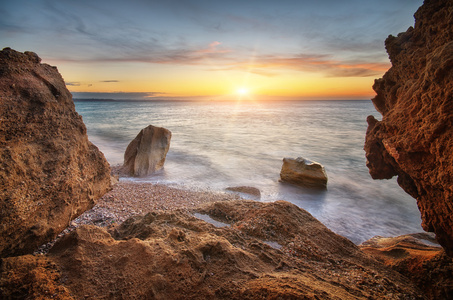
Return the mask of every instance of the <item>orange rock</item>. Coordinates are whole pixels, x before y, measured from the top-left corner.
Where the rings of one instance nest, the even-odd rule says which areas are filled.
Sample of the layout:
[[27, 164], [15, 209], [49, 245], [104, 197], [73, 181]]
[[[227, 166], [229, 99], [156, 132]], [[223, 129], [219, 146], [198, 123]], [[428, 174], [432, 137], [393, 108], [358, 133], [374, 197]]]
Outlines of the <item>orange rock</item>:
[[[77, 299], [286, 299], [424, 299], [417, 287], [395, 271], [385, 267], [359, 250], [352, 242], [332, 232], [307, 212], [293, 204], [283, 201], [266, 203], [243, 200], [209, 203], [190, 213], [185, 209], [171, 212], [157, 211], [131, 218], [109, 232], [96, 226], [82, 226], [59, 240], [45, 257], [53, 265], [58, 267], [60, 277], [49, 281], [49, 285], [66, 289]], [[16, 270], [21, 264], [22, 257], [14, 257], [1, 267], [0, 291], [25, 297], [20, 285], [13, 285], [16, 277], [24, 278], [23, 283], [30, 286], [38, 280], [31, 275], [39, 271], [34, 268]], [[230, 225], [223, 227], [217, 227], [193, 216], [194, 211]]]
[[423, 230], [435, 232], [437, 239], [449, 255], [453, 255], [453, 80], [453, 1], [426, 0], [424, 4], [415, 14], [415, 26], [395, 37], [390, 35], [385, 42], [392, 66], [381, 79], [376, 80], [373, 87], [377, 94], [373, 101], [376, 108], [382, 115], [382, 121], [378, 121], [369, 115], [365, 146], [368, 167], [373, 178], [382, 179], [397, 176], [399, 185], [416, 200], [421, 213]]
[[428, 299], [452, 299], [453, 295], [453, 278], [451, 275], [453, 271], [453, 261], [436, 242], [433, 234], [421, 233], [388, 238], [380, 237], [375, 237], [365, 242], [359, 246], [364, 252], [369, 254], [413, 281], [425, 294]]

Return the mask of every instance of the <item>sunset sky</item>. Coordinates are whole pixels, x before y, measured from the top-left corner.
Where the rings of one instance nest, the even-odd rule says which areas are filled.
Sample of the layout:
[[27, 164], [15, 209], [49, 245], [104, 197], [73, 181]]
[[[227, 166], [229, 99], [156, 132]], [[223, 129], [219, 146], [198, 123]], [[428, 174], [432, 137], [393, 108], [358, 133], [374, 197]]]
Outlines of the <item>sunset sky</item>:
[[127, 1], [109, 0], [58, 0], [16, 0], [2, 2], [0, 8], [0, 48], [9, 47], [19, 51], [34, 51], [42, 58], [42, 62], [57, 66], [74, 98], [153, 99], [264, 99], [369, 99], [375, 95], [371, 87], [375, 78], [380, 78], [390, 66], [383, 42], [389, 34], [396, 35], [414, 24], [413, 15], [423, 0], [350, 0], [346, 1], [330, 0], [220, 1], [184, 0], [131, 0]]

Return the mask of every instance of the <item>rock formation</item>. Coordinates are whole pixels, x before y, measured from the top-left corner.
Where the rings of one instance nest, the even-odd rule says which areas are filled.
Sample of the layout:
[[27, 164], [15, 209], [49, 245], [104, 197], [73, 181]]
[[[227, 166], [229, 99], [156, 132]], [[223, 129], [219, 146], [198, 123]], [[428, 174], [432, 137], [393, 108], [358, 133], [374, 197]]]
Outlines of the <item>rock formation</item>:
[[377, 94], [372, 100], [376, 108], [382, 115], [382, 121], [377, 120], [369, 115], [365, 146], [368, 167], [373, 178], [378, 179], [387, 179], [397, 175], [399, 185], [416, 199], [421, 213], [423, 230], [435, 232], [439, 242], [446, 250], [449, 255], [453, 255], [453, 40], [453, 1], [425, 0], [424, 4], [415, 14], [415, 26], [395, 37], [390, 35], [385, 42], [392, 66], [384, 76], [376, 81], [373, 87]]
[[280, 175], [281, 181], [286, 182], [305, 187], [314, 188], [326, 189], [327, 183], [327, 175], [324, 168], [321, 164], [307, 160], [301, 157], [295, 159], [289, 158], [284, 158], [282, 167]]
[[153, 173], [159, 169], [163, 168], [168, 150], [169, 150], [171, 137], [171, 132], [167, 129], [150, 125], [149, 126], [141, 130], [134, 140], [131, 141], [126, 150], [124, 156], [124, 162], [123, 169], [128, 175], [135, 176], [146, 176]]
[[350, 241], [333, 233], [307, 212], [288, 202], [263, 203], [245, 200], [210, 203], [196, 210], [230, 226], [216, 227], [197, 218], [183, 210], [172, 212], [153, 212], [146, 215], [131, 218], [109, 233], [104, 229], [93, 226], [82, 226], [56, 243], [47, 256], [31, 256], [6, 258], [0, 268], [0, 288], [6, 297], [16, 292], [16, 296], [37, 290], [48, 291], [38, 284], [30, 284], [30, 281], [48, 285], [61, 299], [68, 291], [76, 299], [120, 298], [125, 299], [344, 299], [422, 299], [422, 292], [398, 273], [387, 268], [364, 254]]
[[453, 299], [453, 259], [447, 256], [442, 248], [435, 241], [434, 234], [422, 233], [418, 233], [395, 237], [387, 238], [377, 236], [365, 242], [359, 246], [362, 251], [369, 254], [413, 281], [424, 292], [427, 299]]
[[66, 227], [71, 220], [93, 206], [96, 199], [102, 196], [110, 187], [110, 168], [102, 153], [88, 141], [86, 130], [81, 117], [76, 113], [71, 94], [66, 88], [65, 83], [55, 67], [40, 63], [40, 59], [35, 53], [29, 52], [21, 53], [5, 47], [0, 53], [0, 257], [30, 253], [42, 244], [51, 240]]

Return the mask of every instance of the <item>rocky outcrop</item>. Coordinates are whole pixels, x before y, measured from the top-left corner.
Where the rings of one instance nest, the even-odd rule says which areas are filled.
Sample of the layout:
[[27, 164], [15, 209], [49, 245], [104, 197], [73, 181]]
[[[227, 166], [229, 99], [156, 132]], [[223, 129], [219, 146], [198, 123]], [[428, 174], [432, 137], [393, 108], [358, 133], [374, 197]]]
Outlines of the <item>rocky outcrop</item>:
[[123, 171], [132, 176], [147, 176], [163, 168], [168, 150], [169, 150], [171, 137], [171, 132], [167, 129], [150, 125], [149, 126], [141, 130], [134, 140], [131, 141], [126, 150], [124, 156], [124, 160]]
[[5, 47], [0, 53], [0, 257], [30, 253], [43, 243], [51, 240], [66, 227], [71, 220], [93, 206], [96, 199], [102, 196], [110, 187], [110, 168], [102, 153], [88, 141], [86, 130], [81, 117], [76, 113], [71, 94], [66, 88], [65, 83], [55, 67], [40, 63], [40, 59], [35, 53], [29, 52], [21, 53]]
[[[223, 227], [217, 227], [196, 218], [185, 210], [170, 212], [153, 212], [146, 215], [129, 219], [110, 233], [101, 228], [93, 226], [83, 226], [58, 241], [47, 256], [36, 256], [32, 262], [29, 255], [23, 263], [21, 257], [6, 258], [1, 266], [0, 290], [7, 296], [19, 291], [16, 295], [22, 295], [35, 286], [30, 281], [43, 282], [45, 278], [53, 290], [62, 295], [68, 291], [76, 299], [120, 298], [125, 299], [333, 299], [422, 299], [422, 293], [405, 278], [396, 272], [384, 267], [363, 253], [350, 241], [333, 233], [307, 212], [288, 202], [263, 203], [243, 200], [211, 203], [196, 210], [228, 225]], [[23, 264], [39, 268], [24, 268]], [[45, 258], [48, 264], [41, 262]]]
[[381, 122], [369, 115], [365, 146], [368, 167], [373, 178], [378, 179], [387, 179], [397, 175], [399, 185], [416, 200], [421, 213], [423, 230], [435, 232], [439, 242], [446, 250], [449, 255], [453, 255], [453, 73], [453, 1], [425, 0], [424, 4], [415, 14], [415, 26], [395, 37], [390, 35], [385, 42], [392, 66], [384, 76], [376, 81], [373, 87], [377, 94], [373, 101], [376, 108], [383, 116]]
[[324, 168], [321, 164], [314, 162], [308, 160], [301, 157], [295, 159], [289, 158], [284, 158], [282, 167], [280, 175], [281, 181], [290, 183], [304, 187], [326, 189], [328, 180], [327, 175]]
[[434, 234], [422, 233], [418, 233], [388, 238], [377, 236], [365, 242], [359, 246], [362, 250], [413, 281], [424, 292], [427, 299], [453, 299], [453, 260], [445, 254], [444, 250], [435, 241]]

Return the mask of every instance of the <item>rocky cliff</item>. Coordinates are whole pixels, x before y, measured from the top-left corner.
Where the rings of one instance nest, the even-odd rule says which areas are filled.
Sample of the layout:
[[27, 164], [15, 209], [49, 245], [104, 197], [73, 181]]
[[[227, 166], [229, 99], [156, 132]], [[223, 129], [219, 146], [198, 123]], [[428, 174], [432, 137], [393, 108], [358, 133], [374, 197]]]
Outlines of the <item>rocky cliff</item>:
[[94, 205], [95, 200], [104, 194], [110, 187], [110, 168], [102, 153], [88, 141], [85, 127], [80, 116], [76, 113], [71, 94], [66, 88], [65, 83], [55, 67], [40, 63], [40, 59], [35, 53], [29, 52], [21, 53], [5, 47], [0, 53], [0, 251], [1, 257], [30, 253], [40, 245], [52, 239], [67, 226], [71, 220]]
[[438, 240], [449, 255], [453, 255], [453, 104], [453, 1], [437, 0], [426, 0], [424, 4], [415, 14], [415, 26], [395, 37], [390, 35], [385, 42], [392, 66], [384, 76], [376, 81], [373, 87], [377, 94], [372, 100], [376, 108], [382, 115], [381, 122], [369, 115], [365, 146], [368, 167], [373, 178], [378, 179], [387, 179], [397, 175], [399, 185], [416, 199], [422, 216], [422, 225], [425, 230], [435, 232]]

